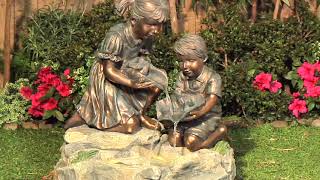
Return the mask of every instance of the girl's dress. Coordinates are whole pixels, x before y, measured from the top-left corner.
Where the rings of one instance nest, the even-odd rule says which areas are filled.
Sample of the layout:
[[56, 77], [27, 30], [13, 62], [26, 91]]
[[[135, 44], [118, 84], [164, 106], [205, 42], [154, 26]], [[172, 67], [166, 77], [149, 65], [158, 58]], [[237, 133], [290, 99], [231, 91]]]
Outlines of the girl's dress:
[[113, 83], [106, 78], [103, 72], [103, 65], [102, 61], [108, 60], [116, 62], [122, 72], [129, 78], [137, 82], [151, 81], [156, 86], [162, 89], [166, 88], [168, 80], [166, 73], [162, 70], [155, 67], [148, 61], [146, 56], [140, 54], [141, 52], [145, 52], [147, 48], [151, 48], [148, 40], [139, 40], [134, 38], [131, 25], [128, 23], [126, 24], [119, 24], [111, 28], [107, 33], [96, 54], [97, 60], [91, 69], [88, 88], [77, 107], [77, 111], [87, 124], [95, 127], [99, 129], [109, 128], [119, 124], [124, 123], [134, 115], [139, 115], [139, 113], [146, 103], [146, 98], [148, 94], [147, 90], [134, 89]]

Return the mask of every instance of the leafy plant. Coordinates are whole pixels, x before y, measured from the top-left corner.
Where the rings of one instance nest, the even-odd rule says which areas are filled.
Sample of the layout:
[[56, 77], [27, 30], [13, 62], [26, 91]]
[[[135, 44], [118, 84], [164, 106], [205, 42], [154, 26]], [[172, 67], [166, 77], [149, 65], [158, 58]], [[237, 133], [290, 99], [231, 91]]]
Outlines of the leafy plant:
[[41, 9], [26, 23], [20, 36], [22, 44], [22, 48], [15, 53], [13, 64], [13, 68], [16, 79], [22, 77], [30, 77], [34, 79], [37, 71], [41, 68], [49, 65], [53, 67], [55, 70], [62, 71], [67, 68], [77, 69], [85, 66], [87, 59], [93, 56], [95, 51], [102, 40], [106, 31], [113, 25], [121, 21], [120, 17], [115, 14], [112, 0], [106, 0], [105, 3], [100, 4], [92, 9], [89, 13], [85, 14], [81, 12], [73, 11], [69, 11], [65, 12], [59, 9]]
[[20, 123], [28, 119], [27, 108], [29, 105], [29, 103], [23, 99], [19, 92], [20, 89], [23, 84], [28, 84], [28, 80], [26, 79], [20, 79], [15, 83], [7, 83], [5, 87], [4, 88], [0, 90], [0, 126], [4, 123], [11, 123], [15, 122], [16, 123]]
[[[292, 71], [310, 57], [314, 59], [320, 55], [315, 45], [320, 39], [319, 21], [310, 12], [304, 2], [296, 2], [297, 17], [292, 17], [285, 22], [282, 22], [273, 20], [270, 14], [253, 24], [243, 17], [237, 8], [235, 3], [230, 3], [217, 10], [214, 14], [210, 14], [206, 21], [210, 28], [202, 32], [202, 36], [206, 39], [209, 51], [209, 62], [222, 76], [224, 85], [223, 106], [225, 115], [239, 115], [247, 117], [249, 119], [258, 119], [262, 118], [266, 120], [285, 119], [290, 117], [288, 107], [292, 98], [289, 91], [294, 91], [295, 89], [289, 80], [285, 78], [288, 72]], [[275, 79], [282, 83], [286, 92], [277, 93], [261, 92], [256, 90], [252, 84], [254, 76], [261, 72], [267, 72], [272, 73]]]
[[38, 69], [45, 67], [51, 67], [54, 72], [63, 72], [67, 67], [72, 70], [74, 80], [73, 91], [75, 95], [72, 101], [74, 105], [79, 102], [84, 92], [88, 82], [88, 78], [91, 66], [95, 59], [94, 51], [96, 50], [103, 39], [106, 31], [113, 25], [122, 21], [122, 20], [114, 11], [112, 0], [107, 0], [96, 6], [88, 13], [84, 14], [80, 12], [70, 11], [65, 12], [58, 9], [42, 9], [35, 14], [26, 24], [23, 31], [20, 36], [22, 44], [22, 48], [15, 52], [12, 68], [14, 77], [12, 79], [17, 79], [23, 77], [28, 78], [32, 81], [36, 80]]

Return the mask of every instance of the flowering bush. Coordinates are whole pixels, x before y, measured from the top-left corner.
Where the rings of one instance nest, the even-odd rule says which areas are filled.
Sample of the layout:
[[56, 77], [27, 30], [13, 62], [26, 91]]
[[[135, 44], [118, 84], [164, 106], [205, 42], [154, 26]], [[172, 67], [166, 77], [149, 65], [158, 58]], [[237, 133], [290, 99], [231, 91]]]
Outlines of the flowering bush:
[[40, 69], [37, 75], [37, 79], [32, 85], [32, 87], [24, 86], [20, 89], [20, 93], [26, 100], [31, 101], [31, 105], [28, 110], [28, 112], [32, 117], [39, 118], [47, 119], [53, 116], [57, 118], [58, 120], [63, 121], [73, 107], [71, 95], [72, 87], [74, 80], [70, 75], [70, 69], [66, 69], [62, 75], [60, 76], [52, 72], [52, 67], [46, 67]]
[[294, 70], [289, 72], [286, 78], [291, 80], [292, 84], [298, 91], [292, 94], [293, 100], [289, 106], [289, 108], [292, 112], [295, 117], [300, 118], [300, 114], [309, 112], [315, 109], [320, 109], [320, 62], [316, 61], [315, 63], [304, 62], [301, 66]]

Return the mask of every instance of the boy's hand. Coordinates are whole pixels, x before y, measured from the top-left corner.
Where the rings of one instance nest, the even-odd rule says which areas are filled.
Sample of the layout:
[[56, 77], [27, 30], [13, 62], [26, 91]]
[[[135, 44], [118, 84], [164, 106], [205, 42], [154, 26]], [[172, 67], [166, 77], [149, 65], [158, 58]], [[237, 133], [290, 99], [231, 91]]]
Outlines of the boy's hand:
[[203, 112], [199, 110], [194, 110], [196, 111], [192, 111], [188, 114], [190, 115], [183, 120], [185, 121], [189, 121], [199, 118], [203, 115]]

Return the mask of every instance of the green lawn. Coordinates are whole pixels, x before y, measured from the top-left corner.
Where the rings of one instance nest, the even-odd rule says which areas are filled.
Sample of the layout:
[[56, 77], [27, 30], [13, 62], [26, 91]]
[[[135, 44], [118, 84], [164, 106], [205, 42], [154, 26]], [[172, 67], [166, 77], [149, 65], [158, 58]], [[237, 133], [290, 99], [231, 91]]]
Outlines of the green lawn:
[[59, 149], [63, 142], [63, 129], [39, 130], [24, 130], [20, 129], [16, 131], [12, 131], [8, 130], [0, 129], [0, 179], [10, 180], [15, 179], [21, 179], [36, 180], [41, 179], [41, 177], [48, 174], [53, 168], [56, 163], [60, 157]]
[[[275, 129], [268, 125], [257, 128], [232, 130], [230, 134], [232, 139], [231, 144], [235, 149], [236, 153], [236, 158], [238, 179], [252, 179], [256, 180], [267, 179], [285, 179], [292, 180], [297, 179], [302, 180], [312, 179], [316, 180], [320, 179], [320, 129], [305, 127], [294, 127], [283, 129]], [[41, 177], [48, 174], [53, 168], [60, 156], [59, 149], [63, 142], [62, 138], [63, 134], [63, 129], [41, 130], [27, 130], [9, 131], [0, 129], [0, 179], [41, 179]]]
[[257, 128], [233, 130], [231, 134], [232, 140], [232, 145], [235, 149], [236, 153], [236, 159], [238, 179], [252, 179], [256, 180], [267, 179], [274, 179], [278, 180], [282, 179], [293, 180], [320, 180], [320, 129], [308, 127], [294, 127], [282, 129], [275, 129], [268, 125], [264, 125], [263, 127]]

